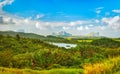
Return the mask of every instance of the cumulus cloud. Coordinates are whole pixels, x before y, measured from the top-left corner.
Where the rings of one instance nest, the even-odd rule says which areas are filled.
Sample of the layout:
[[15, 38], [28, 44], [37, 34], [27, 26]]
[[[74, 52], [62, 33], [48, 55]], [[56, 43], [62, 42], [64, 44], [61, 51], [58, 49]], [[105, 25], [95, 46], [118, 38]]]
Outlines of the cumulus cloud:
[[70, 22], [69, 25], [72, 26], [80, 25], [84, 23], [84, 21], [73, 21], [75, 22]]
[[[49, 32], [47, 33], [51, 32], [47, 30], [52, 30], [60, 29], [67, 30], [67, 31], [71, 29], [74, 30], [89, 30], [89, 27], [87, 26], [85, 28], [85, 25], [87, 25], [91, 23], [94, 21], [90, 20], [92, 21], [88, 20], [81, 20], [69, 22], [56, 22], [52, 21], [50, 22], [46, 22], [38, 20], [34, 20], [30, 18], [32, 17], [24, 18], [21, 17], [8, 14], [9, 15], [3, 15], [2, 17], [4, 18], [4, 22], [10, 22], [11, 19], [13, 23], [14, 21], [14, 24], [17, 28], [18, 26], [20, 30], [22, 25], [22, 29], [28, 29], [26, 30], [30, 29], [45, 30], [47, 31], [45, 32]], [[93, 27], [95, 25], [89, 25]], [[11, 28], [10, 25], [9, 28]], [[8, 23], [7, 25], [9, 25]]]
[[116, 13], [120, 13], [120, 9], [118, 10], [112, 10], [112, 12]]
[[78, 26], [91, 23], [91, 21], [85, 20], [79, 20], [77, 21], [73, 21], [68, 23], [70, 27], [71, 26]]
[[116, 30], [120, 28], [120, 16], [113, 16], [115, 17], [107, 18], [102, 18], [102, 22], [106, 23], [106, 25], [107, 23], [109, 27], [110, 26], [112, 28]]
[[15, 0], [2, 0], [4, 1], [0, 1], [0, 10], [2, 10], [3, 6], [12, 4], [14, 1]]

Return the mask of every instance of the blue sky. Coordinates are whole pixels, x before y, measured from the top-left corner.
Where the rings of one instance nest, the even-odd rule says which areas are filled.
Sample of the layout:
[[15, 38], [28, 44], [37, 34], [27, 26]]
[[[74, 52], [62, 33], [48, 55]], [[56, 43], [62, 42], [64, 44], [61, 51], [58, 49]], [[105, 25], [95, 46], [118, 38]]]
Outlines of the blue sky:
[[87, 35], [92, 32], [98, 32], [101, 34], [99, 35], [110, 37], [120, 37], [119, 33], [120, 31], [120, 0], [78, 0], [0, 0], [0, 17], [2, 17], [2, 21], [4, 21], [0, 23], [0, 30], [11, 30], [16, 31], [23, 30], [26, 32], [30, 32], [45, 35], [51, 34], [53, 32], [66, 31], [74, 35]]
[[[15, 0], [12, 5], [7, 5], [3, 7], [3, 10], [12, 14], [17, 14], [23, 17], [30, 17], [31, 15], [42, 14], [46, 15], [46, 17], [41, 18], [41, 20], [52, 21], [63, 21], [65, 18], [65, 21], [69, 21], [82, 19], [86, 19], [97, 18], [96, 11], [96, 9], [100, 7], [104, 7], [105, 8], [101, 11], [100, 15], [103, 16], [105, 16], [105, 12], [112, 12], [112, 10], [116, 8], [116, 9], [120, 9], [120, 1], [118, 0], [115, 1], [111, 0], [28, 0], [30, 1], [24, 0]], [[71, 16], [71, 18], [67, 17], [64, 16]], [[111, 16], [113, 16], [112, 14]]]

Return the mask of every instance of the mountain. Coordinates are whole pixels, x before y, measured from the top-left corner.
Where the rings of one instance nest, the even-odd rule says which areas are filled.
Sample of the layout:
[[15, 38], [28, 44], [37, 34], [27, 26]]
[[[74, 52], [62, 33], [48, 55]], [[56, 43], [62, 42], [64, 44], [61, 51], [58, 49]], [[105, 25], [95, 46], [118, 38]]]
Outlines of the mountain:
[[91, 32], [86, 35], [87, 36], [98, 37], [99, 37], [99, 32]]
[[64, 31], [61, 31], [57, 33], [52, 33], [53, 36], [64, 37], [72, 36], [73, 35]]

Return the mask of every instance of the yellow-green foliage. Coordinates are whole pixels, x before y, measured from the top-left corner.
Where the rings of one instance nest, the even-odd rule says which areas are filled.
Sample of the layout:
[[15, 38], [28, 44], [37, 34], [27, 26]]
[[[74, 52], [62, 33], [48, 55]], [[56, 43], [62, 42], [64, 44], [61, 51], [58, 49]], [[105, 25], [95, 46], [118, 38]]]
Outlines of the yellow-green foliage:
[[0, 67], [0, 74], [83, 74], [83, 70], [81, 69], [58, 69], [44, 70], [40, 71], [27, 69], [20, 69], [6, 68]]
[[94, 40], [78, 40], [78, 42], [92, 42]]
[[[109, 58], [109, 59], [104, 61], [103, 63], [89, 64], [84, 65], [84, 69], [85, 69], [84, 73], [87, 74], [111, 74], [118, 73], [118, 72], [120, 69], [120, 56], [118, 57], [113, 58]], [[119, 73], [120, 73], [120, 72], [119, 71]]]
[[115, 39], [115, 41], [119, 41], [120, 43], [120, 39]]

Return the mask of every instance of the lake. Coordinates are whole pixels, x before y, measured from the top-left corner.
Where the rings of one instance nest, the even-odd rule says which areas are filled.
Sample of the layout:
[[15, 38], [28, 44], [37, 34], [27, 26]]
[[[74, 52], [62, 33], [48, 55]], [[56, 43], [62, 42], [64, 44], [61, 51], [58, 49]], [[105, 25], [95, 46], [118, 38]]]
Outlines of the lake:
[[78, 46], [76, 45], [78, 44], [74, 44], [62, 43], [56, 43], [53, 42], [49, 43], [59, 47], [63, 47], [67, 49], [74, 47]]

